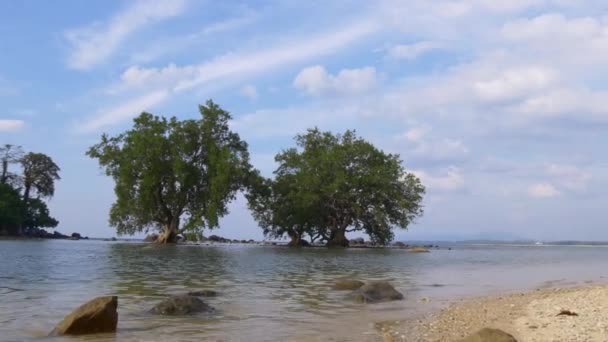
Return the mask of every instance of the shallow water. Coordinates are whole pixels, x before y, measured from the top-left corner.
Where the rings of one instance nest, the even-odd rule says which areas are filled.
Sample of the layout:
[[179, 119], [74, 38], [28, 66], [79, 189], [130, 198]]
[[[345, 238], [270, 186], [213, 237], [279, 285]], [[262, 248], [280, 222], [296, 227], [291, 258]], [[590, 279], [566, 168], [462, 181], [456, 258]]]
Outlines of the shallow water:
[[[608, 280], [608, 247], [498, 246], [454, 246], [452, 250], [442, 249], [419, 254], [393, 249], [365, 249], [331, 250], [322, 248], [302, 249], [246, 245], [206, 246], [157, 246], [124, 242], [32, 240], [26, 241], [0, 241], [0, 340], [139, 341], [357, 341], [376, 340], [374, 322], [404, 319], [432, 309], [458, 297], [528, 289], [541, 286], [565, 286]], [[110, 294], [119, 295], [119, 330], [117, 334], [78, 338], [43, 338], [64, 315], [92, 297]], [[212, 289], [221, 293], [219, 297], [205, 300], [219, 311], [214, 316], [158, 317], [145, 313], [167, 294], [177, 294], [196, 289]], [[331, 290], [331, 285], [342, 276], [365, 280], [388, 280], [407, 297], [404, 301], [370, 305], [356, 304], [347, 298], [347, 293]], [[431, 303], [420, 303], [422, 297], [430, 297]]]

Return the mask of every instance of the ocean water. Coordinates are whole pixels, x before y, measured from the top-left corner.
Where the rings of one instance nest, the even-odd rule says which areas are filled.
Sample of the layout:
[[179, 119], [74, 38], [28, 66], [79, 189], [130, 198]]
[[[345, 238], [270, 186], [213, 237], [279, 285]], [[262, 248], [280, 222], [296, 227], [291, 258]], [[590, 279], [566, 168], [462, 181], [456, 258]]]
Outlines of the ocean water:
[[[0, 240], [0, 341], [312, 341], [376, 341], [375, 322], [406, 319], [438, 308], [456, 298], [524, 290], [540, 287], [567, 286], [608, 280], [608, 247], [555, 246], [453, 246], [419, 254], [396, 249], [361, 249], [331, 250], [323, 248], [296, 249], [251, 245], [196, 246], [159, 246], [125, 242], [34, 240]], [[74, 338], [49, 338], [45, 337], [66, 314], [87, 300], [100, 295], [117, 295], [119, 299], [118, 333]], [[149, 314], [148, 310], [167, 295], [178, 294], [197, 289], [214, 289], [221, 295], [204, 300], [218, 311], [212, 316], [162, 317]], [[330, 289], [336, 280], [345, 277], [367, 280], [387, 280], [406, 296], [403, 301], [369, 305], [353, 303], [346, 293]], [[431, 302], [420, 302], [426, 296]]]

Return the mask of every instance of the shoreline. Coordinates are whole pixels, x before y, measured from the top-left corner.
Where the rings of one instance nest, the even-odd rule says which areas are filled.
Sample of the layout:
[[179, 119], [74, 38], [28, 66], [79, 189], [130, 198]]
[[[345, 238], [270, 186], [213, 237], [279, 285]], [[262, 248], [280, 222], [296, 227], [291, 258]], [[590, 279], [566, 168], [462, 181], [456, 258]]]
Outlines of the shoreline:
[[500, 329], [512, 335], [519, 341], [608, 341], [608, 283], [594, 283], [592, 284], [573, 287], [551, 288], [539, 288], [530, 291], [488, 296], [457, 299], [445, 307], [422, 316], [402, 321], [377, 323], [377, 330], [384, 342], [410, 341], [428, 342], [451, 341], [459, 341], [484, 328]]

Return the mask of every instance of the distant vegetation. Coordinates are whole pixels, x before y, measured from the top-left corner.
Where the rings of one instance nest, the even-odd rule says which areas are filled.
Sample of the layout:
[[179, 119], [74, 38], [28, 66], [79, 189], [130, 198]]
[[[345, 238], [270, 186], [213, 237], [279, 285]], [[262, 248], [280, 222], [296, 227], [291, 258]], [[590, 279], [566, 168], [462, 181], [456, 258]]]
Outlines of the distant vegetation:
[[55, 189], [55, 181], [60, 179], [59, 173], [60, 169], [49, 156], [39, 153], [24, 153], [20, 146], [6, 145], [0, 147], [0, 161], [2, 165], [0, 177], [0, 235], [8, 235], [15, 236], [26, 235], [33, 236], [41, 233], [40, 228], [55, 228], [59, 222], [50, 216], [48, 208], [44, 200], [53, 197]]
[[300, 246], [316, 241], [326, 242], [328, 246], [349, 246], [346, 232], [363, 231], [376, 243], [384, 244], [393, 240], [395, 227], [405, 228], [423, 212], [421, 204], [424, 188], [418, 178], [404, 169], [399, 156], [385, 153], [359, 137], [352, 130], [339, 135], [312, 129], [296, 138], [297, 147], [285, 150], [275, 157], [279, 165], [273, 180], [265, 178], [249, 164], [248, 145], [229, 129], [230, 114], [211, 101], [199, 107], [201, 118], [180, 121], [174, 117], [170, 119], [145, 113], [136, 118], [132, 129], [114, 137], [103, 135], [100, 142], [89, 149], [87, 155], [97, 160], [108, 176], [114, 178], [116, 199], [110, 211], [110, 223], [120, 235], [153, 230], [161, 232], [156, 242], [165, 243], [176, 242], [178, 235], [195, 236], [202, 234], [203, 230], [217, 228], [220, 218], [228, 212], [227, 206], [239, 191], [244, 191], [254, 216], [269, 238], [282, 238], [286, 235], [291, 238], [290, 245]]

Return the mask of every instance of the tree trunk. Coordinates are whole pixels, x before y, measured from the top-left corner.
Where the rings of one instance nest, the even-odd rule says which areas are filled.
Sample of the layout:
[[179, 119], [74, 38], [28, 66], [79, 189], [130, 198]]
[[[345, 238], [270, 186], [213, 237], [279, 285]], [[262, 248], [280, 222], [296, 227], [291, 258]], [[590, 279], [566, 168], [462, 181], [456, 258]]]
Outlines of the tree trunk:
[[345, 233], [346, 229], [341, 229], [339, 228], [331, 231], [330, 237], [327, 243], [327, 247], [349, 247], [349, 240], [346, 238]]
[[310, 243], [302, 238], [301, 234], [299, 234], [295, 232], [288, 232], [289, 237], [290, 235], [291, 240], [288, 244], [289, 247], [305, 247], [310, 246]]
[[166, 224], [164, 230], [159, 236], [156, 242], [160, 244], [177, 243], [177, 239], [179, 224], [179, 220], [172, 220], [171, 223]]

